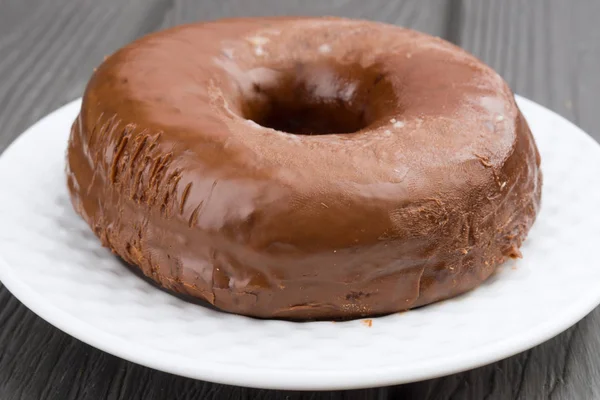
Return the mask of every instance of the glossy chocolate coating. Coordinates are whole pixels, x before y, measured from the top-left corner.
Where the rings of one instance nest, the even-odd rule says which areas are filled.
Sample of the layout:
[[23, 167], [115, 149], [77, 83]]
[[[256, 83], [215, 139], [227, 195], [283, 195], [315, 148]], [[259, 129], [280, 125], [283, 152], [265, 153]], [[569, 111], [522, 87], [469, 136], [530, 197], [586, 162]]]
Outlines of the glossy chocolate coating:
[[107, 58], [94, 74], [87, 86], [80, 115], [74, 123], [68, 149], [68, 184], [74, 206], [106, 246], [167, 289], [204, 299], [225, 311], [258, 317], [303, 319], [348, 318], [391, 313], [455, 296], [479, 285], [508, 257], [515, 257], [538, 211], [541, 187], [540, 158], [529, 129], [514, 100], [513, 94], [499, 75], [466, 52], [438, 38], [386, 24], [333, 18], [265, 18], [225, 20], [179, 27], [144, 37]]

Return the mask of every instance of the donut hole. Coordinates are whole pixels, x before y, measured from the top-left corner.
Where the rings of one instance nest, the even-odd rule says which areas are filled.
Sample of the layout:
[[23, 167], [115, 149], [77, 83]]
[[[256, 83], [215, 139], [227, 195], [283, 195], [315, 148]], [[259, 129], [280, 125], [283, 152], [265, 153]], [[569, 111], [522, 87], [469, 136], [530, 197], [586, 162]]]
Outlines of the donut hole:
[[294, 67], [285, 69], [261, 69], [262, 73], [255, 74], [250, 92], [246, 97], [242, 110], [245, 118], [253, 121], [261, 126], [292, 134], [305, 135], [343, 134], [356, 133], [366, 128], [376, 119], [382, 110], [379, 102], [393, 94], [390, 86], [383, 74], [377, 72], [376, 68], [366, 69], [356, 65], [333, 65], [325, 63], [302, 64], [298, 62]]
[[314, 135], [335, 134], [354, 133], [368, 126], [363, 115], [355, 112], [343, 101], [327, 102], [308, 101], [304, 102], [292, 101], [274, 101], [260, 118], [251, 119], [262, 126], [284, 132], [302, 135]]

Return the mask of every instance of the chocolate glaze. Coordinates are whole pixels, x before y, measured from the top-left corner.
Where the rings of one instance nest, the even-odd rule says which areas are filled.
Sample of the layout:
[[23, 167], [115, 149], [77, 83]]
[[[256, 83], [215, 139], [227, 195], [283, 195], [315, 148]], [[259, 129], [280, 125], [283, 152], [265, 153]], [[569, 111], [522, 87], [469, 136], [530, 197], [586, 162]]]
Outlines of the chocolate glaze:
[[515, 257], [538, 211], [541, 187], [540, 158], [529, 129], [514, 100], [513, 94], [499, 75], [471, 55], [441, 39], [386, 24], [333, 18], [267, 18], [226, 20], [178, 27], [144, 37], [107, 58], [87, 85], [80, 114], [74, 123], [68, 149], [67, 176], [73, 205], [107, 247], [167, 289], [204, 299], [222, 310], [258, 317], [299, 319], [348, 318], [391, 313], [455, 296], [479, 285], [508, 257]]

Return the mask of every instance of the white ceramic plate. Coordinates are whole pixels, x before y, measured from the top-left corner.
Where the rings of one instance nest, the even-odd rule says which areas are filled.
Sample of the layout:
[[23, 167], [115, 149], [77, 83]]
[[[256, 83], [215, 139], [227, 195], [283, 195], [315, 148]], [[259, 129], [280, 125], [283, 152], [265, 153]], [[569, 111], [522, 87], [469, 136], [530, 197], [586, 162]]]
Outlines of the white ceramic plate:
[[18, 138], [0, 157], [0, 281], [30, 309], [63, 331], [91, 345], [128, 360], [160, 370], [194, 378], [244, 386], [286, 389], [343, 389], [411, 382], [469, 369], [510, 356], [545, 341], [575, 323], [600, 303], [600, 263], [596, 254], [600, 241], [600, 148], [595, 141], [565, 119], [524, 98], [517, 99], [534, 132], [543, 160], [544, 185], [542, 211], [524, 246], [522, 261], [506, 263], [485, 285], [461, 297], [413, 311], [373, 319], [370, 328], [365, 321], [297, 323], [259, 320], [227, 314], [190, 304], [154, 288], [128, 270], [99, 243], [82, 220], [72, 210], [65, 185], [64, 166], [67, 137], [81, 102], [75, 101], [44, 118]]

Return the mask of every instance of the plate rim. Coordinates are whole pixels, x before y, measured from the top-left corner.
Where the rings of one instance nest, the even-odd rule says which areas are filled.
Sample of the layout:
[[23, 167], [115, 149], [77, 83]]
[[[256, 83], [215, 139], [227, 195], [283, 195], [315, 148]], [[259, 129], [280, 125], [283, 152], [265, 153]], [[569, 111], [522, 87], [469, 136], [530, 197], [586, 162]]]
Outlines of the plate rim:
[[[199, 363], [191, 367], [188, 359], [160, 350], [152, 349], [124, 339], [96, 328], [46, 301], [12, 272], [10, 265], [0, 254], [0, 281], [19, 301], [41, 318], [74, 338], [103, 351], [134, 363], [158, 370], [190, 378], [225, 384], [257, 388], [284, 390], [341, 390], [394, 385], [431, 379], [468, 370], [499, 361], [543, 343], [575, 324], [597, 307], [600, 302], [600, 292], [590, 291], [568, 306], [559, 316], [497, 343], [492, 347], [477, 348], [465, 355], [458, 355], [423, 364], [408, 373], [405, 367], [362, 367], [341, 373], [330, 370], [271, 369], [259, 366], [253, 368], [226, 366], [230, 374], [223, 374], [221, 369], [211, 367], [210, 363]], [[81, 97], [58, 108], [33, 124], [6, 147], [0, 157], [11, 150], [35, 127], [80, 104]], [[580, 128], [565, 118], [541, 105], [516, 94], [518, 105], [526, 104], [559, 118], [584, 137], [591, 144], [600, 150], [600, 144]]]

